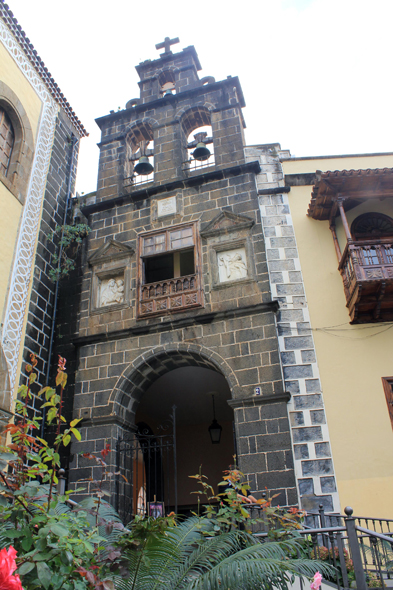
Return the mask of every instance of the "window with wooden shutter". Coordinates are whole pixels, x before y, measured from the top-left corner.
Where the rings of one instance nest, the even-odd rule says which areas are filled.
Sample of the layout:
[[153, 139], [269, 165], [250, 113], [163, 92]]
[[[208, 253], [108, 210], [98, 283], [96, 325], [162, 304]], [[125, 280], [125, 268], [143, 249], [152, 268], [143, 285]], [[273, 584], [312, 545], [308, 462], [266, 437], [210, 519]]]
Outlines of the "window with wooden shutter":
[[14, 132], [12, 124], [10, 119], [5, 110], [0, 106], [0, 172], [5, 176], [7, 176], [8, 171], [11, 159], [11, 156], [14, 143]]
[[139, 268], [139, 290], [138, 317], [143, 317], [181, 311], [194, 307], [200, 307], [202, 303], [201, 283], [199, 269], [199, 253], [197, 229], [195, 224], [187, 224], [179, 226], [174, 226], [140, 235], [139, 240], [140, 263]]

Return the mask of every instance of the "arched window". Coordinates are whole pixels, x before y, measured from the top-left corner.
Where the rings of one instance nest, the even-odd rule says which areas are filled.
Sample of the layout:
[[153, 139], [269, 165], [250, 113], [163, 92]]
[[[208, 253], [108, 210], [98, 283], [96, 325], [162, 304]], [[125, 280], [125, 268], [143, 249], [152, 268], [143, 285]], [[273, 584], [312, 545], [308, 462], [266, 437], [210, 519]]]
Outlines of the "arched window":
[[128, 187], [153, 181], [154, 163], [154, 137], [152, 128], [149, 123], [141, 123], [134, 126], [129, 132], [126, 137], [126, 154], [125, 171], [124, 186]]
[[11, 157], [14, 144], [14, 138], [15, 136], [13, 127], [10, 119], [7, 113], [4, 108], [0, 104], [0, 172], [5, 176], [7, 176], [11, 160]]
[[386, 215], [374, 212], [370, 212], [358, 216], [353, 222], [351, 228], [351, 233], [354, 240], [362, 242], [360, 249], [363, 265], [370, 266], [389, 264], [393, 264], [393, 249], [392, 245], [393, 237], [393, 219]]
[[367, 213], [358, 216], [353, 222], [351, 228], [351, 234], [355, 240], [371, 239], [389, 237], [393, 237], [393, 219], [384, 214], [373, 212]]
[[13, 90], [0, 80], [0, 180], [15, 197], [23, 204], [26, 197], [34, 154], [34, 141], [31, 123], [23, 106], [23, 100], [15, 94]]
[[187, 151], [187, 161], [190, 169], [202, 168], [214, 165], [214, 150], [213, 137], [210, 112], [204, 107], [197, 107], [187, 112], [182, 120], [182, 129], [186, 139]]

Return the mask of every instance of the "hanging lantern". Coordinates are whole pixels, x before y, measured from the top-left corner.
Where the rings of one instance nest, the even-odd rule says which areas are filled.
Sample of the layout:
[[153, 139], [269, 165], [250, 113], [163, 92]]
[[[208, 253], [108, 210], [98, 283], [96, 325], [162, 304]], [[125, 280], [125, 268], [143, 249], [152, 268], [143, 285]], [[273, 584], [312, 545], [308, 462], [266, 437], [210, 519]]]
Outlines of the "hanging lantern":
[[208, 429], [212, 444], [219, 444], [221, 438], [222, 426], [217, 422], [215, 414], [215, 407], [214, 394], [212, 394], [213, 408], [213, 420], [211, 424]]
[[207, 136], [207, 132], [202, 132], [194, 135], [195, 140], [197, 141], [197, 145], [192, 155], [195, 159], [199, 161], [203, 161], [208, 160], [211, 154], [210, 150], [206, 146], [205, 142], [203, 141]]

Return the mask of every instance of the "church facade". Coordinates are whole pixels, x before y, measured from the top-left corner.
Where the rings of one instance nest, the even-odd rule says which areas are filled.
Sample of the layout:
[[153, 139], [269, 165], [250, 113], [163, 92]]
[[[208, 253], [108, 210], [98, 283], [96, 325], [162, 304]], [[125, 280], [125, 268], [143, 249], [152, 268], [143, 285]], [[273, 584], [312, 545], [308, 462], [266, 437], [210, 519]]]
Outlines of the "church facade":
[[[212, 77], [199, 78], [200, 63], [193, 46], [173, 54], [168, 38], [159, 59], [138, 64], [140, 96], [128, 102], [124, 111], [113, 112], [96, 120], [102, 132], [97, 193], [88, 197], [82, 210], [91, 228], [81, 272], [79, 321], [73, 343], [77, 350], [74, 404], [74, 417], [81, 418], [82, 441], [73, 443], [70, 482], [95, 477], [96, 469], [80, 452], [97, 452], [110, 443], [109, 470], [122, 469], [130, 485], [120, 496], [128, 495], [134, 512], [139, 501], [161, 500], [174, 507], [173, 499], [167, 500], [162, 490], [153, 494], [152, 474], [144, 473], [151, 487], [134, 483], [149, 456], [144, 446], [142, 427], [158, 442], [160, 425], [176, 412], [176, 434], [177, 506], [181, 512], [195, 507], [194, 484], [188, 476], [202, 471], [214, 487], [222, 478], [222, 471], [235, 461], [249, 480], [253, 494], [276, 493], [278, 504], [296, 504], [298, 500], [287, 406], [290, 395], [284, 390], [276, 328], [277, 301], [272, 300], [255, 177], [261, 170], [259, 159], [245, 159], [242, 108], [245, 104], [239, 80], [234, 76], [218, 82]], [[140, 448], [126, 468], [118, 444], [135, 435]], [[213, 419], [221, 428], [220, 444], [212, 444], [209, 427]], [[118, 482], [110, 484], [111, 493], [119, 495]]]

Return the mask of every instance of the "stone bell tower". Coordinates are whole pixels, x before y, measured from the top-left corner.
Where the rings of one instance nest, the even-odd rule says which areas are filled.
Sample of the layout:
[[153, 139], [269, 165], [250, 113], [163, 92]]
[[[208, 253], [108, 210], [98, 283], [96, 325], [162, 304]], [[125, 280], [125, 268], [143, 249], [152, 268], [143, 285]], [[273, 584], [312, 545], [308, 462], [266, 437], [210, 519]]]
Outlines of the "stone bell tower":
[[[98, 452], [108, 440], [114, 450], [119, 440], [138, 432], [141, 423], [158, 438], [157, 425], [174, 403], [177, 407], [177, 479], [179, 508], [193, 507], [187, 476], [197, 472], [199, 464], [214, 483], [236, 454], [240, 469], [247, 474], [254, 496], [270, 489], [281, 505], [297, 503], [297, 498], [286, 404], [290, 396], [284, 392], [274, 318], [279, 304], [271, 299], [255, 179], [261, 168], [258, 161], [246, 162], [244, 154], [244, 96], [237, 76], [217, 82], [211, 76], [199, 78], [201, 67], [194, 46], [173, 54], [171, 47], [180, 41], [167, 39], [156, 47], [165, 51], [157, 59], [144, 61], [136, 67], [139, 77], [140, 96], [129, 101], [124, 109], [96, 119], [102, 132], [97, 193], [82, 210], [91, 228], [84, 267], [78, 331], [73, 340], [79, 351], [74, 403], [74, 416], [82, 418], [82, 441], [74, 443], [70, 482], [95, 473], [78, 452]], [[208, 427], [212, 419], [212, 395], [214, 416], [223, 429], [220, 444], [211, 444]], [[140, 463], [138, 469], [146, 470], [146, 453], [142, 447]], [[115, 470], [119, 456], [114, 451], [108, 457]], [[123, 469], [136, 473], [135, 461]], [[122, 491], [123, 497], [135, 494], [130, 487]], [[148, 483], [141, 491], [149, 499]], [[116, 495], [119, 489], [112, 485], [111, 492]]]

